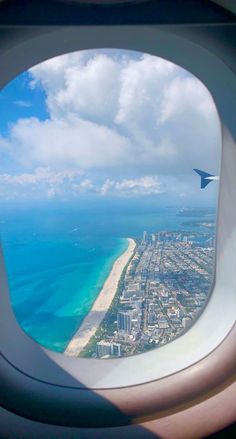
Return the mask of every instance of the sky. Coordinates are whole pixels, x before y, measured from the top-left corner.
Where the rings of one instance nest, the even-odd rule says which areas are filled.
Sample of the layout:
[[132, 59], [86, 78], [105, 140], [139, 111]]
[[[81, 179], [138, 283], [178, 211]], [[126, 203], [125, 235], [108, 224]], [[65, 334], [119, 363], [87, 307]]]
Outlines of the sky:
[[175, 200], [188, 203], [195, 199], [208, 203], [215, 202], [219, 183], [212, 182], [204, 191], [200, 190], [200, 178], [193, 172], [193, 168], [198, 168], [210, 173], [219, 175], [221, 144], [220, 128], [216, 108], [209, 92], [199, 80], [183, 69], [163, 59], [146, 54], [122, 50], [101, 49], [76, 52], [51, 59], [40, 64], [23, 73], [6, 86], [0, 94], [0, 202], [8, 201], [67, 200], [78, 201], [84, 197], [131, 199], [164, 199], [167, 204]]

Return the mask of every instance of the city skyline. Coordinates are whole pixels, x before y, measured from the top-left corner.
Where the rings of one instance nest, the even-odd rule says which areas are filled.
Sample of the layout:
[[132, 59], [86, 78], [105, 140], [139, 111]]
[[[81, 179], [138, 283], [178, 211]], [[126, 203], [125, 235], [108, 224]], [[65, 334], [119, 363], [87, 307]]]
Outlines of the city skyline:
[[[181, 231], [161, 231], [150, 234], [144, 231], [142, 238], [136, 241], [136, 247], [128, 264], [123, 271], [113, 300], [104, 318], [98, 326], [96, 331], [83, 345], [85, 327], [80, 328], [66, 349], [66, 354], [91, 358], [105, 358], [127, 356], [143, 353], [151, 349], [160, 347], [180, 336], [190, 328], [203, 310], [210, 293], [214, 274], [214, 254], [215, 238], [213, 232], [215, 223], [202, 219], [201, 224], [207, 232]], [[92, 320], [93, 308], [90, 314]], [[75, 351], [76, 343], [79, 349]], [[89, 328], [90, 320], [87, 325]]]

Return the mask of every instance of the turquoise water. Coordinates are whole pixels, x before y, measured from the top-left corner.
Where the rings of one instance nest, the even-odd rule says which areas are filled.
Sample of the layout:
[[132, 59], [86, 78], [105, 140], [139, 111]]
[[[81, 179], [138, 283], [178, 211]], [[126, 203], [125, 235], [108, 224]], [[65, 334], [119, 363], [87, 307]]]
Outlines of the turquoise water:
[[127, 237], [141, 238], [143, 230], [154, 232], [161, 230], [182, 230], [184, 218], [176, 216], [179, 208], [155, 208], [151, 210], [141, 211], [140, 206], [124, 206], [108, 204], [103, 206], [62, 206], [52, 205], [46, 206], [10, 207], [2, 209], [0, 219], [1, 237], [9, 282], [11, 299], [16, 318], [27, 333], [43, 345], [56, 351], [62, 352], [90, 309], [110, 271], [116, 258], [125, 251], [128, 245]]

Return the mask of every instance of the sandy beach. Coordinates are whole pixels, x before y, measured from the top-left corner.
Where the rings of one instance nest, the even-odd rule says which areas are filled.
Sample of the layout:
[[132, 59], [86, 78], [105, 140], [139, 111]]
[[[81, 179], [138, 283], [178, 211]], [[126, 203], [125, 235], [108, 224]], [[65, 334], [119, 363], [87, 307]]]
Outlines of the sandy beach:
[[133, 253], [136, 245], [134, 240], [128, 237], [129, 244], [127, 249], [114, 263], [112, 269], [90, 311], [83, 321], [81, 325], [69, 343], [64, 353], [69, 356], [78, 356], [82, 349], [86, 346], [90, 339], [96, 332], [112, 302], [116, 292], [119, 280], [123, 270]]

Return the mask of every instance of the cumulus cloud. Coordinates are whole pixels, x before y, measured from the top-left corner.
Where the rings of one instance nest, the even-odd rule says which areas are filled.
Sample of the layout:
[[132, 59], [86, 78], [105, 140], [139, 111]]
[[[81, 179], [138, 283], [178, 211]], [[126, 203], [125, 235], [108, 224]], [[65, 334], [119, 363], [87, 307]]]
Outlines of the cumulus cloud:
[[161, 182], [157, 176], [147, 176], [137, 179], [128, 179], [114, 180], [108, 178], [99, 184], [88, 178], [83, 178], [83, 172], [70, 170], [58, 171], [49, 168], [37, 168], [32, 172], [14, 175], [15, 174], [0, 174], [0, 186], [1, 188], [0, 195], [6, 198], [11, 199], [17, 198], [20, 189], [21, 197], [27, 197], [31, 195], [41, 198], [46, 198], [51, 199], [59, 196], [65, 199], [80, 195], [88, 192], [102, 196], [108, 195], [118, 197], [126, 197], [156, 195], [165, 192], [165, 185]]
[[217, 115], [213, 101], [205, 87], [199, 80], [168, 61], [146, 54], [134, 57], [131, 52], [121, 52], [120, 57], [114, 56], [113, 52], [86, 51], [68, 55], [54, 59], [33, 68], [31, 72], [34, 81], [41, 84], [46, 91], [48, 108], [53, 122], [61, 118], [70, 125], [71, 113], [77, 118], [107, 127], [115, 136], [120, 135], [124, 141], [122, 147], [117, 146], [116, 140], [112, 138], [110, 149], [104, 142], [104, 152], [99, 150], [95, 141], [92, 149], [88, 148], [90, 157], [87, 161], [87, 167], [100, 166], [102, 161], [98, 159], [103, 154], [104, 159], [113, 150], [114, 166], [133, 166], [137, 172], [145, 166], [145, 172], [150, 173], [178, 174], [187, 172], [187, 168], [204, 165], [211, 168], [213, 157], [219, 156], [220, 133]]
[[61, 184], [65, 180], [71, 180], [81, 175], [81, 171], [64, 170], [59, 172], [51, 170], [50, 168], [37, 168], [34, 172], [30, 173], [25, 173], [18, 175], [0, 174], [0, 181], [2, 184], [6, 183], [16, 185], [14, 184], [23, 185], [31, 185], [36, 184], [40, 182], [44, 182], [48, 184]]
[[[217, 173], [220, 159], [220, 130], [216, 109], [209, 93], [199, 80], [171, 63], [153, 56], [121, 51], [103, 51], [96, 50], [69, 54], [44, 62], [30, 70], [30, 88], [41, 87], [45, 92], [49, 118], [42, 121], [36, 118], [20, 119], [12, 125], [8, 138], [0, 139], [0, 151], [7, 148], [9, 152], [9, 157], [24, 170], [35, 168], [54, 168], [61, 172], [65, 169], [83, 169], [85, 173], [90, 173], [90, 177], [84, 179], [84, 183], [74, 181], [74, 191], [78, 193], [84, 191], [101, 193], [138, 194], [159, 193], [163, 189], [157, 185], [167, 177], [177, 177], [181, 185], [196, 167], [203, 168]], [[95, 180], [97, 175], [104, 182], [101, 187]], [[54, 191], [50, 190], [49, 196], [55, 196]]]
[[10, 188], [12, 196], [11, 198], [15, 198], [20, 191], [20, 196], [26, 197], [32, 194], [37, 194], [40, 196], [47, 196], [48, 198], [52, 198], [58, 195], [64, 194], [70, 190], [72, 183], [79, 178], [81, 178], [82, 172], [80, 171], [67, 170], [59, 171], [54, 170], [48, 167], [44, 168], [36, 168], [33, 172], [18, 174], [18, 175], [3, 173], [5, 174], [0, 174], [0, 178], [1, 194], [8, 194], [6, 198], [9, 198], [9, 188]]
[[92, 181], [90, 179], [86, 179], [82, 181], [81, 180], [80, 187], [86, 190], [88, 189], [92, 189], [93, 187]]
[[[123, 123], [132, 122], [143, 125], [143, 122], [150, 121], [153, 123], [159, 108], [161, 95], [163, 86], [173, 78], [177, 68], [174, 64], [159, 58], [148, 55], [144, 55], [139, 61], [135, 60], [131, 60], [123, 67], [121, 74], [121, 85], [119, 97], [119, 104], [116, 119], [116, 123]], [[144, 110], [148, 109], [148, 113]]]
[[187, 116], [189, 112], [196, 117], [207, 120], [212, 118], [215, 112], [215, 109], [213, 101], [210, 97], [205, 87], [197, 78], [191, 77], [177, 77], [172, 80], [164, 90], [163, 97], [160, 109], [160, 114], [158, 120], [161, 124], [166, 123], [172, 118], [176, 118], [181, 119], [183, 115]]
[[98, 193], [99, 191], [98, 187], [96, 187], [90, 179], [86, 178], [85, 179], [81, 181], [78, 183], [73, 183], [71, 186], [71, 193], [76, 196], [82, 193]]
[[117, 181], [109, 179], [107, 179], [101, 187], [99, 192], [103, 195], [115, 195], [128, 197], [135, 196], [156, 195], [165, 192], [165, 187], [156, 176], [145, 176], [138, 179], [122, 179], [121, 181]]
[[[126, 158], [130, 146], [129, 140], [117, 132], [106, 127], [86, 120], [81, 119], [71, 114], [67, 119], [62, 119], [41, 121], [36, 118], [24, 119], [20, 119], [13, 127], [11, 133], [10, 142], [14, 147], [15, 155], [17, 155], [23, 164], [27, 167], [27, 163], [34, 164], [39, 163], [45, 165], [51, 165], [55, 164], [62, 167], [69, 165], [73, 167], [85, 168], [118, 166], [123, 164]], [[19, 156], [19, 150], [22, 155]]]
[[79, 52], [74, 54], [68, 55], [53, 59], [31, 69], [32, 78], [31, 85], [41, 84], [45, 90], [47, 95], [47, 104], [49, 112], [52, 118], [66, 118], [68, 113], [78, 114], [81, 118], [102, 123], [107, 123], [112, 122], [115, 116], [117, 102], [119, 95], [119, 86], [121, 66], [120, 62], [116, 61], [111, 57], [98, 53], [95, 54], [85, 62], [85, 57], [84, 52]]

